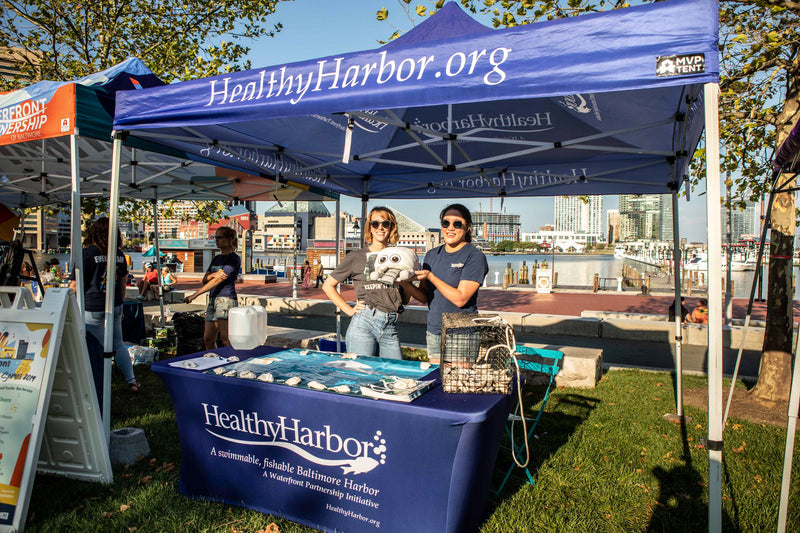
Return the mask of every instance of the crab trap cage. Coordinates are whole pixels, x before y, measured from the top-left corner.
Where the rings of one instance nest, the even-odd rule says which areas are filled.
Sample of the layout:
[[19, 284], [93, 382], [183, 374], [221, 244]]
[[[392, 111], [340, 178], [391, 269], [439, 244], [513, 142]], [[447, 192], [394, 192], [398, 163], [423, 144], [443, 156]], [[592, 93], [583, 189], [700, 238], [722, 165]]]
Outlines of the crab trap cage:
[[512, 359], [515, 343], [511, 326], [497, 314], [445, 313], [442, 319], [442, 355], [440, 366], [443, 390], [447, 393], [498, 393], [507, 394], [511, 393], [512, 377]]

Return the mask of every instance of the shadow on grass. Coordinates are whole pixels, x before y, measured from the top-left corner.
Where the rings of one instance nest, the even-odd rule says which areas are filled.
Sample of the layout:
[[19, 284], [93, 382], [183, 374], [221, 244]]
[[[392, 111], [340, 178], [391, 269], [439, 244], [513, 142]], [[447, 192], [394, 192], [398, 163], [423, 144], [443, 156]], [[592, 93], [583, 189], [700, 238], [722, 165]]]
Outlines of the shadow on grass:
[[[652, 471], [659, 483], [659, 495], [647, 531], [652, 532], [690, 531], [707, 529], [707, 525], [702, 526], [695, 521], [698, 516], [708, 516], [708, 507], [707, 500], [704, 496], [708, 489], [701, 474], [694, 468], [688, 440], [686, 424], [685, 420], [680, 423], [682, 446], [681, 464], [667, 470], [658, 465]], [[722, 531], [731, 532], [742, 531], [737, 525], [739, 520], [732, 520], [723, 509], [722, 516]]]
[[[578, 426], [586, 420], [600, 401], [599, 399], [578, 394], [568, 394], [557, 397], [559, 406], [569, 406], [572, 414], [565, 414], [560, 408], [558, 412], [544, 412], [529, 442], [530, 450], [530, 458], [527, 468], [535, 480], [537, 470], [545, 462], [562, 446], [567, 442]], [[493, 477], [490, 506], [493, 510], [502, 499], [517, 492], [528, 480], [524, 469], [520, 468], [513, 462], [508, 426], [499, 450]], [[528, 418], [535, 418], [539, 408], [538, 403], [543, 397], [545, 390], [544, 386], [532, 387], [525, 386], [524, 403], [535, 408], [528, 409]], [[522, 426], [518, 422], [514, 427], [515, 432], [514, 439], [517, 446], [522, 442]], [[495, 493], [510, 468], [514, 469], [501, 493], [497, 495]]]

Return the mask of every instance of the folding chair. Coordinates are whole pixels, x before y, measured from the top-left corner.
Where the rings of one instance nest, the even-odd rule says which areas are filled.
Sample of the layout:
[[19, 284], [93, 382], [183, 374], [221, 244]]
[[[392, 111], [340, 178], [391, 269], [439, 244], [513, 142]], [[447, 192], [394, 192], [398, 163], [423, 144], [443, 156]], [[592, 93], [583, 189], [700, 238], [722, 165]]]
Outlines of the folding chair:
[[[528, 428], [525, 440], [518, 445], [514, 444], [513, 429], [514, 424], [523, 420], [522, 415], [513, 413], [509, 414], [506, 426], [506, 432], [510, 440], [512, 453], [516, 459], [509, 468], [495, 494], [498, 494], [503, 490], [518, 461], [522, 463], [525, 459], [523, 453], [539, 422], [545, 409], [553, 383], [560, 369], [559, 365], [563, 357], [562, 351], [543, 349], [520, 345], [516, 345], [516, 355], [531, 356], [552, 361], [552, 363], [522, 360], [517, 360], [519, 369], [542, 373], [550, 377], [538, 412], [534, 418], [525, 417], [525, 423], [533, 422]], [[536, 485], [527, 464], [524, 468], [529, 484]], [[520, 396], [522, 391], [517, 391]]]

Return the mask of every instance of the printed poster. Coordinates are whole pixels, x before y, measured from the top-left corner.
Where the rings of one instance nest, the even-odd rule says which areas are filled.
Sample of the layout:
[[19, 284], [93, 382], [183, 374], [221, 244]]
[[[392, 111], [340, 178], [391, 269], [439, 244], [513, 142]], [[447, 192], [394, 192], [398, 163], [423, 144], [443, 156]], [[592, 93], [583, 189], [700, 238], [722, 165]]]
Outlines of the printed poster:
[[15, 511], [18, 504], [20, 489], [42, 384], [54, 324], [0, 323], [0, 525], [12, 525]]

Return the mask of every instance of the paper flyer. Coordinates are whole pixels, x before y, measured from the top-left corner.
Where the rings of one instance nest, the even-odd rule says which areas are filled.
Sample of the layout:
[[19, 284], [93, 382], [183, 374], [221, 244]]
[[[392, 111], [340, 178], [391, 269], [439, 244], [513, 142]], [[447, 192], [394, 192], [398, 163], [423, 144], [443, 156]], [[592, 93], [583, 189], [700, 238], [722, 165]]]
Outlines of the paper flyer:
[[49, 349], [53, 324], [4, 323], [0, 325], [0, 526], [13, 524], [15, 510], [17, 506], [22, 478], [35, 417]]

